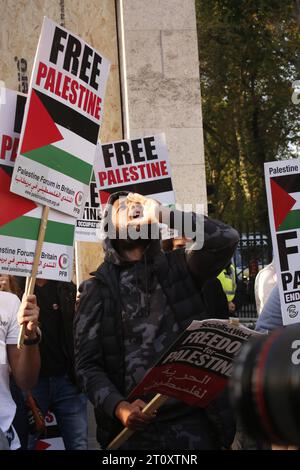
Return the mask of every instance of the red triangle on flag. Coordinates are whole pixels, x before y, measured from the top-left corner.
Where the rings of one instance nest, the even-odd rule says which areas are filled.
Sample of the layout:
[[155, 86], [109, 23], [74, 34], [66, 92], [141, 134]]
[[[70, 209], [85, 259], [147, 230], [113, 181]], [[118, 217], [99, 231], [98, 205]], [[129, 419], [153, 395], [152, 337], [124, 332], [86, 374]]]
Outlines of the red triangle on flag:
[[55, 123], [47, 110], [37, 95], [34, 90], [32, 90], [27, 117], [23, 139], [22, 141], [21, 154], [25, 154], [30, 151], [64, 139]]
[[111, 194], [109, 192], [102, 190], [99, 191], [100, 195], [100, 199], [102, 206], [105, 206]]
[[275, 229], [278, 230], [278, 229], [294, 205], [295, 205], [296, 201], [292, 196], [284, 190], [271, 178], [271, 188], [273, 208], [274, 217], [275, 225]]
[[0, 226], [4, 225], [32, 210], [36, 208], [37, 206], [33, 201], [29, 200], [11, 192], [10, 193], [11, 176], [6, 173], [4, 169], [0, 168]]
[[48, 443], [42, 440], [38, 440], [35, 446], [35, 450], [39, 450], [42, 451], [47, 449], [52, 446]]

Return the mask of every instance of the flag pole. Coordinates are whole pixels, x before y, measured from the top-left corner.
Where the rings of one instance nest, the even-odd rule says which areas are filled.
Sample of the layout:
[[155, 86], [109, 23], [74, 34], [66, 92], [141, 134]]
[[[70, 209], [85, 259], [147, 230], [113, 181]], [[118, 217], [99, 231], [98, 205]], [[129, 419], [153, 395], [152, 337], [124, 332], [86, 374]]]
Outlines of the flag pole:
[[[107, 447], [107, 450], [115, 450], [119, 448], [123, 444], [136, 432], [127, 428], [126, 426], [109, 444]], [[170, 397], [160, 394], [156, 394], [154, 398], [143, 408], [142, 413], [152, 413], [161, 407]]]
[[[49, 212], [50, 208], [48, 206], [44, 206], [41, 220], [39, 230], [35, 253], [31, 275], [31, 276], [26, 278], [25, 295], [32, 295], [34, 291], [35, 284], [39, 265], [42, 249], [43, 244], [48, 221]], [[25, 329], [25, 325], [23, 324], [20, 329], [18, 340], [18, 344], [17, 345], [18, 349], [22, 349], [24, 343]]]

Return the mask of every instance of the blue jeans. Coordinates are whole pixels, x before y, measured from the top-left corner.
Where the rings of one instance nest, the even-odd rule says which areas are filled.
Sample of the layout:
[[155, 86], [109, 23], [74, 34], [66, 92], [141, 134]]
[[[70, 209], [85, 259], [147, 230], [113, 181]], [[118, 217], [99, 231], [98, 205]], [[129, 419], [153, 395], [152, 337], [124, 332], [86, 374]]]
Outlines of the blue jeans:
[[[87, 450], [88, 442], [87, 436], [88, 432], [87, 423], [87, 399], [85, 395], [79, 393], [66, 374], [63, 376], [40, 378], [36, 387], [31, 390], [32, 395], [36, 399], [44, 417], [49, 409], [55, 414], [61, 435], [63, 439], [66, 450]], [[37, 438], [34, 436], [30, 436], [28, 449], [34, 449]]]

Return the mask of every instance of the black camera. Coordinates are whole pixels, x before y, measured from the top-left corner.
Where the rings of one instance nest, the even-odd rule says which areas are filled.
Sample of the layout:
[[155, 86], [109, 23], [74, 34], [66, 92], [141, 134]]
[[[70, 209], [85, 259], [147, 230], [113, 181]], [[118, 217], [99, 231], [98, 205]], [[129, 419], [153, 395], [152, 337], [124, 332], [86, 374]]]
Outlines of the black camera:
[[252, 337], [243, 347], [235, 363], [230, 384], [231, 397], [239, 419], [243, 428], [250, 436], [275, 443], [300, 446], [300, 326], [290, 326], [274, 330], [271, 334]]

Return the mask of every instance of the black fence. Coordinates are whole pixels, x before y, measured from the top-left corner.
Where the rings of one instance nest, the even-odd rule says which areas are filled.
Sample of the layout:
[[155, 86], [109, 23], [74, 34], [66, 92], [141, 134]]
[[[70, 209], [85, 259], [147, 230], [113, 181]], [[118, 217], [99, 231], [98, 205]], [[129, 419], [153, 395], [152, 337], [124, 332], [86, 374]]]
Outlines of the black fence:
[[237, 291], [236, 295], [238, 300], [237, 305], [237, 315], [243, 323], [249, 323], [249, 327], [254, 325], [257, 318], [256, 304], [255, 302], [254, 287], [255, 277], [260, 270], [272, 261], [272, 245], [270, 237], [262, 233], [253, 231], [254, 232], [240, 233], [240, 241], [234, 256], [234, 261], [236, 270], [237, 286]]

